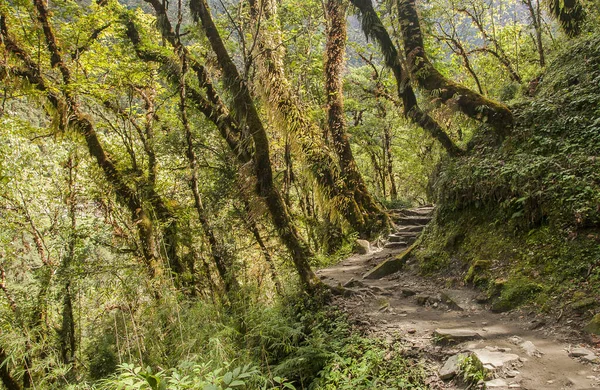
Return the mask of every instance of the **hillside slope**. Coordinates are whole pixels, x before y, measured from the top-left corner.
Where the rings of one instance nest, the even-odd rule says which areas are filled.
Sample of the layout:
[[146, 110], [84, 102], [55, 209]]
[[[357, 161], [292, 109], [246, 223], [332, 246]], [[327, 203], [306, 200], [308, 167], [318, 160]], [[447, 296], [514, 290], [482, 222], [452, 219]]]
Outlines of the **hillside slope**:
[[415, 253], [423, 273], [443, 272], [452, 276], [452, 283], [473, 284], [486, 291], [495, 310], [505, 311], [525, 303], [537, 305], [542, 311], [554, 312], [562, 318], [575, 318], [584, 323], [600, 310], [600, 182], [600, 38], [596, 34], [573, 41], [552, 61], [538, 86], [531, 86], [532, 97], [512, 105], [517, 121], [514, 133], [503, 142], [484, 132], [473, 139], [470, 156], [445, 161], [440, 165], [431, 182], [432, 197], [438, 206], [435, 219], [423, 236], [420, 247]]

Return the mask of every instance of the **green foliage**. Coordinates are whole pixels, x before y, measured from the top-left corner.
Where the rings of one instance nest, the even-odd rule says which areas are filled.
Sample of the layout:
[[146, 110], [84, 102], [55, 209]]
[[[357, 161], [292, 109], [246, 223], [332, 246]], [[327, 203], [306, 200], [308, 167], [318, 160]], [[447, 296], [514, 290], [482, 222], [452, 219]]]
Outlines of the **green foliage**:
[[414, 360], [404, 357], [402, 353], [403, 349], [401, 344], [397, 342], [390, 344], [382, 340], [353, 337], [341, 349], [337, 350], [332, 359], [318, 376], [320, 377], [313, 388], [330, 390], [345, 389], [423, 389], [428, 388], [425, 384], [426, 374]]
[[472, 355], [466, 355], [461, 357], [459, 361], [459, 373], [462, 377], [463, 382], [468, 385], [468, 388], [471, 388], [476, 385], [481, 381], [488, 379], [488, 375], [483, 365], [476, 356]]
[[[101, 390], [139, 389], [144, 390], [164, 390], [168, 389], [177, 390], [228, 390], [254, 388], [248, 386], [256, 380], [258, 372], [256, 368], [249, 365], [233, 368], [229, 363], [220, 368], [211, 371], [209, 364], [195, 364], [191, 362], [184, 362], [177, 368], [153, 373], [149, 367], [145, 369], [129, 364], [120, 365], [118, 374], [114, 377], [101, 381], [96, 389]], [[275, 387], [260, 387], [266, 389], [275, 389], [286, 388], [287, 383], [279, 378], [281, 382]]]
[[505, 220], [516, 228], [527, 228], [549, 223], [557, 227], [584, 228], [600, 224], [600, 213], [596, 206], [600, 201], [600, 162], [596, 156], [600, 143], [598, 122], [600, 94], [600, 53], [598, 49], [600, 42], [597, 37], [575, 41], [568, 50], [564, 50], [553, 62], [539, 87], [536, 100], [513, 106], [517, 117], [517, 125], [512, 136], [499, 148], [497, 142], [490, 135], [480, 134], [472, 143], [472, 150], [469, 157], [446, 162], [435, 177], [433, 196], [445, 212], [470, 207], [481, 208], [497, 206], [503, 211]]

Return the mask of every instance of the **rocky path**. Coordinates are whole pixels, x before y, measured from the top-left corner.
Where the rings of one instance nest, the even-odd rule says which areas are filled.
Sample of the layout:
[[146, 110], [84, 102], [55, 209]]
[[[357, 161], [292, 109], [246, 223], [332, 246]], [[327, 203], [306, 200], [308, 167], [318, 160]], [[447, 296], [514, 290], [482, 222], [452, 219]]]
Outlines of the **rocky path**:
[[[541, 318], [532, 313], [513, 312], [500, 314], [492, 313], [478, 297], [479, 292], [465, 287], [446, 289], [443, 279], [422, 278], [403, 254], [416, 239], [423, 226], [429, 222], [432, 209], [425, 207], [401, 212], [395, 216], [399, 231], [390, 236], [383, 248], [372, 248], [365, 254], [352, 256], [336, 266], [318, 271], [319, 276], [330, 286], [346, 286], [350, 294], [338, 298], [338, 304], [364, 333], [402, 343], [407, 354], [422, 357], [430, 374], [430, 387], [436, 389], [463, 389], [457, 370], [458, 355], [475, 356], [481, 361], [489, 375], [485, 387], [489, 389], [528, 389], [532, 390], [559, 389], [600, 389], [600, 351], [584, 343], [582, 338], [571, 329], [557, 324], [558, 313], [553, 317]], [[479, 388], [485, 388], [480, 382]]]

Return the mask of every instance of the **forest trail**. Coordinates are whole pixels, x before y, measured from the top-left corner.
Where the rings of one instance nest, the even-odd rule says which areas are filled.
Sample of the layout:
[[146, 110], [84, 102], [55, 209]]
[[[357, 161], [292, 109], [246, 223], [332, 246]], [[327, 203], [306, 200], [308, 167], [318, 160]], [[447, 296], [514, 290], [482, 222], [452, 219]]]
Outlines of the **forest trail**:
[[[419, 275], [413, 263], [394, 260], [414, 241], [429, 219], [432, 208], [418, 208], [397, 215], [398, 232], [391, 235], [383, 248], [373, 248], [366, 254], [352, 256], [335, 266], [319, 270], [318, 275], [328, 285], [346, 287], [348, 294], [335, 298], [335, 304], [348, 314], [351, 321], [365, 334], [401, 343], [407, 355], [424, 358], [430, 387], [434, 389], [465, 389], [456, 372], [456, 354], [475, 354], [490, 373], [486, 389], [527, 389], [534, 390], [557, 389], [600, 389], [600, 351], [585, 343], [580, 334], [564, 324], [565, 320], [559, 312], [547, 317], [525, 312], [493, 313], [479, 297], [478, 291], [465, 287], [444, 288], [446, 281], [442, 278], [426, 278]], [[389, 275], [377, 279], [382, 274]]]

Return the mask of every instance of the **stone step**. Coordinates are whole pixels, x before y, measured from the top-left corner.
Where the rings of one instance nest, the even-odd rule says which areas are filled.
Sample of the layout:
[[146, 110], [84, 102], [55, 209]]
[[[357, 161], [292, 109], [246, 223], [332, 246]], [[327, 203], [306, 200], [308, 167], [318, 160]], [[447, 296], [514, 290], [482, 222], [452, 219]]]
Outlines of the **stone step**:
[[396, 249], [405, 247], [408, 245], [407, 242], [403, 241], [398, 241], [400, 242], [389, 242], [384, 245], [384, 249]]
[[390, 243], [394, 243], [405, 242], [407, 239], [407, 237], [393, 235], [389, 235], [388, 238], [388, 242]]
[[416, 239], [420, 234], [420, 232], [396, 232], [389, 235], [392, 236], [398, 237], [409, 240], [412, 239]]
[[425, 216], [405, 216], [407, 217], [402, 217], [395, 219], [395, 223], [402, 225], [425, 225], [431, 221], [431, 217]]
[[397, 209], [389, 210], [390, 215], [405, 216], [428, 216], [432, 214], [434, 209], [434, 207], [429, 206], [426, 206], [417, 208], [409, 209]]
[[363, 277], [363, 279], [379, 279], [392, 274], [399, 271], [403, 268], [406, 263], [406, 261], [414, 247], [414, 245], [409, 247], [400, 254], [396, 256], [389, 258], [385, 260], [379, 264], [373, 269], [367, 272]]
[[419, 236], [415, 235], [407, 236], [402, 236], [390, 235], [388, 238], [388, 242], [406, 242], [407, 244], [411, 244], [415, 242]]
[[416, 232], [418, 233], [422, 231], [424, 227], [424, 225], [409, 225], [411, 226], [406, 225], [404, 226], [402, 226], [397, 229], [397, 233], [406, 233], [410, 232], [412, 233]]

